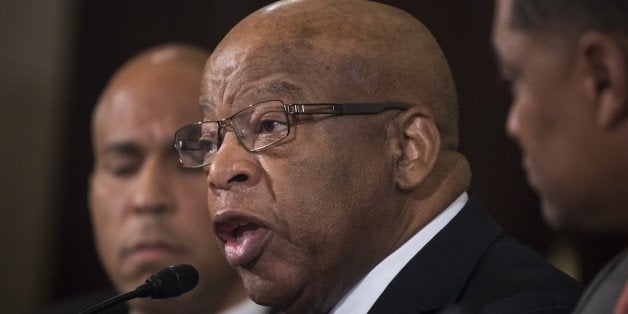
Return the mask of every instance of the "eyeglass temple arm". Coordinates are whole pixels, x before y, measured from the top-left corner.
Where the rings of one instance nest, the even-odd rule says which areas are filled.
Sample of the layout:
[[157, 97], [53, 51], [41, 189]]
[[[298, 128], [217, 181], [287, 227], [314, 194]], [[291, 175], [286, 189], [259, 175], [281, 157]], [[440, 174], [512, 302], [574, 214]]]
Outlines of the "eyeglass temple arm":
[[364, 114], [375, 114], [390, 109], [395, 109], [404, 110], [410, 108], [410, 105], [402, 103], [346, 103], [342, 104], [286, 104], [285, 106], [287, 114]]

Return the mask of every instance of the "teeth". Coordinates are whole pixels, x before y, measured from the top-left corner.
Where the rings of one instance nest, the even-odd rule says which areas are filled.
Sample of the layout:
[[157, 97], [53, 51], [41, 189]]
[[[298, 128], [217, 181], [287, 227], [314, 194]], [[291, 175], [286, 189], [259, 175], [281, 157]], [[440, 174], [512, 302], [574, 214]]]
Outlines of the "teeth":
[[238, 228], [234, 231], [236, 231], [235, 235], [238, 242], [242, 242], [244, 240], [246, 233], [247, 232], [243, 231], [247, 229], [242, 229]]
[[249, 222], [245, 221], [232, 221], [224, 224], [222, 228], [221, 228], [223, 232], [224, 236], [224, 242], [231, 238], [239, 242], [243, 242], [246, 238], [246, 234], [248, 234], [247, 230], [250, 229], [247, 227], [253, 225]]
[[232, 234], [238, 241], [242, 241], [242, 238], [243, 232], [241, 232], [241, 227], [246, 226], [250, 223], [244, 222], [239, 222], [232, 230]]

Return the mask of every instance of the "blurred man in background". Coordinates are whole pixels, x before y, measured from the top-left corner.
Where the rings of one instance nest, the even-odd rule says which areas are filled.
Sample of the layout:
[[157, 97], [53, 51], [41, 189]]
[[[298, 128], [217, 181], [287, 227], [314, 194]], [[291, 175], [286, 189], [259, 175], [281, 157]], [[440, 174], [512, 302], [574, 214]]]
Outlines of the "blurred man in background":
[[[523, 155], [523, 166], [527, 172], [530, 185], [539, 193], [544, 217], [548, 224], [557, 228], [604, 234], [613, 233], [628, 238], [628, 0], [497, 0], [493, 32], [493, 39], [503, 77], [512, 84], [513, 101], [507, 123], [507, 133], [520, 144]], [[628, 313], [628, 252], [625, 248], [595, 279], [580, 300], [575, 313]]]
[[[195, 266], [200, 276], [198, 286], [191, 291], [177, 298], [158, 300], [147, 298], [132, 300], [127, 307], [123, 305], [112, 308], [112, 311], [138, 313], [216, 313], [228, 309], [240, 313], [250, 313], [261, 309], [248, 299], [236, 274], [226, 263], [213, 236], [207, 205], [205, 178], [202, 171], [181, 168], [177, 160], [177, 154], [173, 147], [172, 135], [179, 125], [199, 120], [198, 99], [202, 68], [210, 53], [195, 47], [176, 44], [153, 48], [128, 61], [113, 77], [104, 90], [93, 113], [92, 130], [95, 165], [90, 179], [89, 200], [97, 250], [101, 261], [117, 293], [128, 292], [140, 285], [152, 274], [170, 265], [185, 263]], [[75, 303], [72, 307], [59, 308], [64, 312], [82, 310], [111, 296], [113, 293]]]

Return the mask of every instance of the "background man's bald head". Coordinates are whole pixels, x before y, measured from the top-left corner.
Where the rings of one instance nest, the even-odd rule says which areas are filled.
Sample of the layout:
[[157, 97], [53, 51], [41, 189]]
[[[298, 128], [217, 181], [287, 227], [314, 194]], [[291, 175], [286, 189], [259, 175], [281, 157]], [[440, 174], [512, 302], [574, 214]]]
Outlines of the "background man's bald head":
[[[343, 90], [338, 96], [368, 99], [377, 99], [381, 101], [400, 101], [425, 106], [432, 111], [441, 131], [445, 148], [454, 148], [457, 144], [457, 102], [454, 84], [448, 65], [438, 45], [428, 30], [417, 20], [406, 12], [380, 3], [358, 0], [298, 0], [294, 1], [281, 1], [259, 10], [242, 21], [231, 31], [216, 49], [216, 55], [210, 59], [209, 67], [214, 62], [220, 62], [220, 58], [237, 53], [246, 54], [245, 58], [255, 55], [281, 65], [283, 69], [291, 69], [309, 74], [313, 81], [328, 80]], [[327, 99], [323, 101], [342, 101], [342, 99]]]
[[[191, 83], [195, 89], [203, 67], [210, 54], [206, 51], [194, 46], [183, 44], [167, 44], [150, 49], [129, 60], [114, 74], [102, 93], [97, 103], [92, 116], [94, 131], [98, 129], [98, 118], [103, 111], [111, 109], [112, 104], [117, 103], [114, 99], [120, 90], [126, 89], [149, 90], [154, 93], [163, 92], [169, 92], [171, 88], [154, 88], [160, 84], [168, 87], [174, 83], [180, 84], [184, 87]], [[177, 75], [177, 77], [166, 81], [163, 76]]]
[[122, 74], [126, 72], [134, 70], [138, 67], [145, 66], [146, 64], [177, 63], [186, 64], [196, 68], [201, 67], [204, 65], [209, 55], [207, 51], [191, 45], [181, 44], [165, 44], [167, 45], [158, 46], [148, 50], [136, 56], [128, 61], [118, 71], [112, 80], [114, 80]]

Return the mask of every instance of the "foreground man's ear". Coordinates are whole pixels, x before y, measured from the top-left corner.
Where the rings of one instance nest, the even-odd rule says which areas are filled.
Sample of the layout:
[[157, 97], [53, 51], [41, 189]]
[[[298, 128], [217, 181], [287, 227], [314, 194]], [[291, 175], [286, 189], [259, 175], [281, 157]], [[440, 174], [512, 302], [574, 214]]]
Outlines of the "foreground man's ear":
[[[612, 128], [628, 118], [628, 38], [615, 39], [610, 35], [594, 32], [588, 32], [581, 36], [576, 49], [578, 60], [582, 60], [588, 77], [586, 89], [596, 103], [598, 124], [603, 127]], [[626, 46], [622, 48], [622, 39]]]
[[433, 169], [439, 154], [441, 143], [440, 135], [435, 121], [430, 111], [424, 107], [417, 106], [409, 109], [401, 113], [397, 119], [396, 145], [396, 171], [395, 180], [397, 185], [401, 190], [412, 191], [423, 182]]

